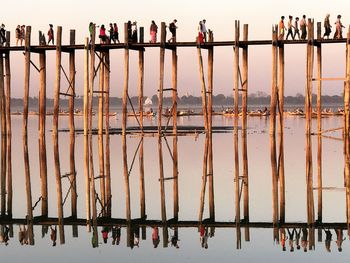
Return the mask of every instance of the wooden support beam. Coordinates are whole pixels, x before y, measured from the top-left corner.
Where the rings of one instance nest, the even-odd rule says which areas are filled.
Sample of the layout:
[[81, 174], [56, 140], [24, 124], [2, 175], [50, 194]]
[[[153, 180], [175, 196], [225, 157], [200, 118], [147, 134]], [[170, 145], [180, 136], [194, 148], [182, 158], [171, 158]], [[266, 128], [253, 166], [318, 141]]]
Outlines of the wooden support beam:
[[272, 85], [271, 92], [270, 113], [270, 134], [275, 134], [276, 124], [276, 115], [277, 95], [277, 52], [278, 46], [277, 48], [278, 31], [278, 27], [276, 24], [273, 28], [272, 33]]
[[[69, 152], [70, 160], [70, 171], [71, 193], [71, 213], [72, 217], [77, 217], [77, 189], [76, 180], [75, 157], [75, 127], [74, 114], [75, 100], [74, 102], [75, 94], [75, 76], [76, 72], [75, 61], [75, 51], [70, 51], [69, 56], [69, 81], [70, 85], [69, 94], [70, 94], [69, 101], [69, 118], [70, 140], [70, 148]], [[70, 45], [75, 45], [75, 30], [70, 30]]]
[[[6, 116], [7, 138], [7, 214], [12, 218], [12, 200], [13, 196], [12, 175], [12, 134], [11, 111], [11, 77], [10, 56], [10, 52], [5, 52], [5, 81], [6, 103]], [[7, 46], [11, 45], [10, 44], [10, 32], [8, 31], [6, 32]]]
[[[159, 94], [158, 99], [159, 97], [158, 108], [158, 147], [159, 165], [159, 169], [160, 177], [159, 175], [160, 183], [161, 206], [161, 212], [162, 222], [166, 223], [166, 217], [167, 219], [166, 212], [165, 191], [164, 182], [163, 178], [164, 178], [163, 156], [162, 145], [162, 117], [163, 97], [164, 75], [165, 47], [160, 47], [160, 65], [159, 88]], [[164, 21], [161, 24], [161, 36], [160, 41], [164, 44], [166, 40], [166, 27]]]
[[[345, 78], [341, 77], [332, 77], [324, 78], [321, 76], [316, 77], [318, 78], [312, 78], [312, 81], [318, 81], [316, 82], [325, 81], [342, 81], [346, 80]], [[321, 49], [321, 47], [318, 47], [317, 50]]]
[[[126, 135], [127, 119], [127, 100], [128, 96], [129, 74], [129, 50], [127, 47], [124, 52], [124, 79], [123, 98], [122, 103], [123, 101], [122, 112], [123, 110], [122, 123], [122, 138], [123, 160], [123, 164], [124, 178], [126, 198], [126, 217], [129, 222], [131, 219], [130, 196], [130, 189], [128, 172], [127, 151]], [[126, 22], [124, 25], [124, 42], [128, 44], [128, 26]]]
[[[141, 49], [138, 53], [139, 57], [138, 64], [138, 101], [139, 115], [140, 113], [139, 119], [139, 123], [142, 136], [144, 131], [143, 128], [143, 117], [144, 111], [143, 107], [144, 85], [144, 51]], [[142, 137], [141, 139], [139, 153], [139, 174], [140, 172], [139, 181], [139, 188], [140, 194], [139, 198], [140, 206], [140, 213], [141, 217], [145, 217], [146, 215], [145, 189], [145, 180], [144, 175], [145, 177], [144, 164], [144, 138]], [[140, 43], [143, 43], [144, 39], [144, 32], [143, 28], [140, 28]]]
[[87, 38], [85, 39], [84, 62], [84, 99], [83, 103], [84, 127], [84, 166], [85, 188], [85, 196], [86, 207], [85, 209], [86, 213], [86, 217], [87, 227], [90, 231], [91, 208], [90, 193], [90, 184], [89, 161], [89, 145], [88, 141], [89, 137], [88, 138], [89, 130], [89, 39]]
[[350, 234], [350, 140], [349, 136], [350, 130], [350, 27], [349, 25], [347, 34], [346, 57], [346, 79], [344, 87], [344, 137], [343, 135], [344, 141], [345, 166], [344, 169], [344, 183], [346, 191], [346, 215], [347, 221], [348, 237]]
[[34, 246], [33, 229], [33, 222], [32, 199], [31, 188], [30, 165], [29, 161], [28, 138], [28, 105], [30, 82], [30, 61], [31, 55], [30, 48], [31, 42], [30, 44], [31, 34], [31, 27], [27, 25], [26, 29], [25, 44], [25, 67], [24, 71], [25, 75], [24, 80], [24, 86], [23, 109], [23, 124], [22, 126], [23, 144], [24, 161], [25, 175], [26, 192], [27, 208], [28, 230], [29, 244]]

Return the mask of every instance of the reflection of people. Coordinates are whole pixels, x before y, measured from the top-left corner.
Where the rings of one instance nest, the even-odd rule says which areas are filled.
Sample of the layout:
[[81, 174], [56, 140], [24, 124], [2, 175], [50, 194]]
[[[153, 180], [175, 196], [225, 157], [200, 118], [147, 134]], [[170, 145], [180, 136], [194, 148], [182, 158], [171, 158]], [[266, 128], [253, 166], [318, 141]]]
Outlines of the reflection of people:
[[343, 230], [339, 228], [337, 230], [335, 227], [335, 233], [336, 231], [337, 238], [336, 242], [338, 249], [339, 252], [342, 252], [342, 244], [343, 242], [346, 238], [343, 237]]
[[108, 238], [108, 234], [109, 230], [108, 227], [103, 227], [102, 232], [101, 230], [103, 240], [106, 245]]
[[206, 227], [204, 233], [204, 234], [201, 241], [202, 248], [208, 249], [208, 235], [209, 237], [208, 231], [208, 227]]
[[154, 248], [157, 248], [160, 242], [159, 234], [159, 230], [158, 227], [153, 227], [152, 230], [152, 240]]
[[7, 247], [9, 240], [9, 229], [10, 231], [9, 227], [8, 227], [5, 225], [0, 227], [4, 228], [2, 229], [3, 231], [1, 235], [0, 233], [0, 243], [4, 243]]
[[174, 229], [174, 234], [171, 238], [171, 245], [175, 247], [177, 249], [179, 248], [178, 241], [179, 241], [178, 236], [178, 230], [176, 229]]
[[330, 247], [332, 238], [332, 234], [330, 230], [328, 229], [329, 230], [324, 229], [326, 236], [325, 243], [325, 247], [328, 252], [331, 252], [331, 248]]
[[294, 230], [296, 234], [296, 244], [297, 250], [300, 250], [300, 240], [301, 228], [299, 228], [298, 232], [294, 227]]
[[139, 227], [136, 227], [134, 233], [134, 246], [140, 247], [139, 246]]
[[302, 228], [302, 234], [301, 245], [303, 248], [304, 252], [307, 252], [308, 236], [308, 230], [306, 228]]
[[286, 241], [288, 238], [286, 236], [285, 228], [281, 228], [280, 230], [280, 234], [281, 246], [283, 251], [286, 251]]
[[52, 246], [56, 246], [57, 234], [57, 226], [55, 225], [54, 229], [51, 225], [50, 228], [51, 232], [50, 236], [52, 243], [53, 241]]
[[120, 241], [121, 231], [120, 227], [112, 227], [112, 245], [119, 245]]
[[294, 228], [291, 232], [289, 228], [287, 228], [289, 239], [290, 252], [293, 252], [294, 250], [294, 236], [295, 230]]

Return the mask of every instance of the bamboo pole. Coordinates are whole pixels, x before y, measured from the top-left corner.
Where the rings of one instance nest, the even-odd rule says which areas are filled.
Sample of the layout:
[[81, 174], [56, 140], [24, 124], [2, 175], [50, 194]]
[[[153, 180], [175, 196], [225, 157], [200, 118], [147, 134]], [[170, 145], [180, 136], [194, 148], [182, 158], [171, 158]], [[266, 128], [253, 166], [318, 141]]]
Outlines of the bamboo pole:
[[161, 38], [160, 59], [160, 67], [159, 86], [158, 116], [158, 149], [159, 161], [160, 183], [161, 205], [161, 210], [162, 222], [165, 223], [167, 218], [166, 213], [165, 193], [164, 178], [163, 156], [162, 145], [162, 119], [163, 95], [164, 75], [164, 71], [165, 49], [165, 37], [166, 29], [165, 24], [163, 21], [161, 24]]
[[[71, 211], [72, 217], [77, 218], [77, 188], [76, 181], [75, 158], [75, 127], [74, 116], [75, 82], [75, 52], [74, 50], [69, 53], [69, 68], [70, 74], [69, 78], [70, 82], [70, 87], [69, 108], [69, 119], [70, 141], [70, 181], [72, 185], [71, 190]], [[75, 30], [70, 30], [70, 45], [75, 45]]]
[[201, 51], [201, 47], [199, 43], [197, 46], [197, 50], [199, 65], [199, 70], [201, 83], [202, 103], [202, 108], [204, 121], [205, 137], [205, 142], [204, 153], [202, 173], [202, 183], [200, 199], [199, 221], [201, 222], [203, 218], [204, 207], [205, 199], [205, 193], [207, 181], [208, 169], [208, 154], [209, 132], [210, 132], [208, 128], [208, 116], [207, 95], [207, 91], [205, 82], [203, 62]]
[[84, 100], [83, 104], [84, 126], [84, 166], [85, 188], [86, 215], [87, 227], [90, 232], [91, 227], [90, 226], [91, 213], [90, 188], [89, 162], [89, 146], [88, 142], [89, 136], [88, 138], [89, 130], [89, 92], [89, 39], [87, 38], [85, 39], [84, 54]]
[[1, 184], [1, 214], [3, 217], [6, 213], [6, 182], [7, 162], [7, 130], [6, 119], [7, 121], [6, 112], [7, 114], [6, 106], [6, 102], [4, 86], [4, 64], [3, 53], [0, 53], [0, 102], [1, 124], [1, 180], [0, 178]]
[[[105, 68], [104, 64], [101, 64], [99, 72], [100, 73], [99, 78], [99, 91], [100, 91], [98, 95], [98, 138], [99, 172], [100, 190], [101, 198], [100, 196], [102, 207], [104, 208], [106, 203], [105, 188], [106, 190], [105, 179], [105, 175], [104, 150], [103, 127], [103, 119], [104, 111], [103, 113], [104, 95], [104, 82]], [[104, 63], [104, 53], [100, 51], [100, 57], [101, 63]], [[103, 208], [102, 214], [104, 215], [106, 214], [104, 209]]]
[[26, 190], [27, 208], [28, 234], [29, 240], [29, 245], [34, 245], [33, 230], [33, 222], [32, 199], [31, 189], [30, 166], [29, 160], [28, 141], [28, 100], [29, 96], [30, 76], [30, 59], [31, 55], [30, 50], [31, 26], [26, 26], [25, 45], [25, 67], [24, 74], [25, 72], [24, 82], [24, 86], [23, 109], [23, 124], [22, 126], [23, 144], [24, 161], [25, 175]]
[[61, 47], [62, 31], [62, 27], [58, 26], [57, 28], [56, 49], [56, 77], [54, 91], [54, 105], [53, 126], [53, 130], [54, 152], [54, 166], [56, 182], [57, 201], [58, 211], [58, 221], [59, 227], [60, 243], [63, 244], [65, 243], [64, 228], [64, 219], [62, 197], [62, 185], [60, 167], [59, 149], [58, 134], [58, 127], [59, 105], [60, 88], [61, 76]]
[[[6, 79], [5, 83], [6, 89], [6, 116], [7, 138], [7, 214], [12, 218], [12, 199], [13, 195], [12, 178], [12, 136], [11, 113], [11, 79], [10, 56], [10, 51], [5, 54], [5, 75]], [[6, 31], [6, 37], [7, 41], [6, 46], [10, 47], [10, 31]]]
[[111, 180], [110, 159], [110, 139], [109, 128], [110, 124], [109, 120], [110, 116], [110, 108], [109, 110], [110, 102], [110, 55], [109, 51], [105, 51], [105, 84], [104, 82], [105, 89], [105, 115], [106, 113], [105, 119], [106, 123], [105, 121], [106, 128], [105, 126], [106, 138], [106, 159], [105, 163], [106, 167], [105, 169], [106, 181], [106, 192], [107, 212], [107, 216], [110, 217], [112, 212], [111, 209], [112, 194], [111, 189]]
[[93, 25], [92, 32], [92, 38], [90, 44], [91, 44], [90, 49], [90, 60], [89, 93], [89, 108], [88, 112], [89, 124], [89, 136], [88, 140], [89, 146], [89, 164], [90, 186], [90, 195], [91, 201], [92, 215], [93, 233], [97, 239], [96, 242], [98, 244], [97, 221], [97, 209], [96, 205], [97, 197], [96, 199], [97, 194], [95, 188], [95, 177], [93, 159], [93, 146], [92, 131], [93, 121], [92, 123], [93, 115], [93, 94], [94, 90], [95, 68], [95, 33], [96, 29]]
[[[243, 181], [243, 185], [244, 211], [243, 210], [244, 215], [244, 219], [247, 223], [249, 220], [249, 188], [248, 165], [248, 161], [247, 138], [247, 112], [248, 78], [248, 46], [244, 46], [242, 54], [242, 64], [243, 72], [242, 76], [243, 80], [243, 84], [242, 105], [242, 152], [243, 165], [242, 170]], [[245, 24], [243, 28], [243, 41], [248, 41], [248, 24]], [[249, 234], [249, 228], [245, 228], [247, 229]]]
[[178, 145], [177, 122], [177, 99], [178, 95], [177, 90], [177, 81], [178, 77], [177, 68], [177, 60], [178, 62], [177, 52], [176, 48], [172, 50], [172, 89], [173, 89], [172, 93], [173, 115], [172, 114], [173, 122], [173, 175], [174, 179], [173, 184], [173, 198], [174, 200], [173, 215], [175, 219], [178, 219], [179, 207], [179, 189], [178, 185], [179, 177], [178, 179], [179, 174], [178, 167]]
[[[209, 215], [211, 220], [215, 221], [215, 210], [214, 189], [214, 180], [213, 157], [213, 145], [212, 123], [213, 103], [212, 98], [213, 100], [213, 79], [214, 57], [214, 51], [213, 47], [208, 49], [208, 131], [208, 135], [209, 139], [208, 144], [208, 157], [209, 165], [208, 163], [209, 183]], [[208, 42], [214, 42], [213, 36], [213, 32], [209, 30], [209, 35]]]
[[[129, 75], [129, 52], [128, 45], [125, 49], [124, 58], [124, 81], [123, 98], [122, 103], [123, 101], [123, 107], [122, 130], [122, 137], [123, 159], [123, 166], [125, 186], [126, 198], [126, 217], [129, 222], [131, 220], [130, 199], [130, 193], [129, 176], [128, 172], [127, 153], [126, 135], [127, 117], [127, 99], [128, 95]], [[126, 22], [124, 25], [124, 33], [125, 31], [124, 42], [128, 44], [128, 26]]]
[[[317, 78], [319, 79], [317, 82], [317, 129], [319, 134], [318, 138], [317, 167], [318, 189], [318, 215], [317, 220], [322, 223], [322, 138], [321, 134], [322, 128], [322, 97], [321, 99], [322, 93], [322, 80], [321, 82], [322, 76], [322, 48], [320, 42], [317, 46]], [[319, 21], [317, 24], [317, 39], [320, 40], [321, 38], [321, 24]]]
[[234, 106], [235, 110], [234, 121], [234, 147], [235, 171], [234, 175], [235, 181], [235, 208], [236, 214], [235, 212], [236, 221], [235, 219], [236, 224], [240, 224], [240, 195], [239, 193], [240, 189], [239, 166], [239, 162], [238, 131], [239, 109], [239, 49], [240, 27], [240, 22], [236, 20], [235, 23], [235, 48], [234, 71]]
[[278, 28], [276, 24], [273, 29], [272, 38], [272, 87], [271, 92], [270, 113], [270, 134], [275, 134], [276, 122], [276, 115], [277, 95], [277, 49], [278, 43], [277, 36]]
[[[138, 69], [138, 86], [139, 92], [138, 90], [139, 106], [139, 119], [141, 132], [142, 136], [144, 134], [143, 125], [143, 117], [144, 113], [143, 104], [143, 97], [144, 91], [143, 93], [144, 85], [144, 50], [140, 50], [138, 56], [139, 54]], [[140, 212], [141, 218], [145, 218], [146, 214], [145, 191], [144, 168], [144, 137], [141, 137], [141, 142], [139, 152], [139, 169], [140, 175], [139, 179], [140, 189]], [[144, 40], [144, 31], [140, 29], [140, 40]]]
[[40, 78], [39, 101], [39, 161], [40, 168], [41, 190], [41, 195], [42, 199], [41, 206], [41, 210], [42, 216], [47, 217], [48, 215], [48, 197], [47, 174], [47, 164], [46, 141], [46, 52], [42, 51], [39, 55]]

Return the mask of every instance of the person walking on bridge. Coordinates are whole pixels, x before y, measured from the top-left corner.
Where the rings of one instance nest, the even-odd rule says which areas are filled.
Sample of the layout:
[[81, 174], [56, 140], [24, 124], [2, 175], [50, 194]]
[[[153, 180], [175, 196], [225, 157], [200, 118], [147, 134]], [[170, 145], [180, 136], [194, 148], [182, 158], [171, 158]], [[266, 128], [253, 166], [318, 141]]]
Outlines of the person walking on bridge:
[[330, 14], [327, 14], [324, 20], [324, 25], [325, 31], [323, 36], [323, 40], [326, 36], [327, 38], [328, 40], [331, 32], [331, 27], [329, 17], [330, 19]]
[[304, 40], [306, 39], [307, 35], [307, 30], [306, 15], [303, 15], [303, 16], [300, 22], [300, 28], [302, 33], [301, 35], [301, 39]]
[[294, 41], [293, 28], [294, 28], [293, 23], [293, 18], [290, 14], [289, 18], [287, 26], [288, 26], [288, 32], [286, 38], [287, 41], [288, 39], [288, 37], [291, 36]]
[[279, 23], [279, 40], [283, 40], [284, 38], [285, 31], [286, 27], [285, 28], [284, 21], [285, 17], [283, 16], [281, 16], [281, 19]]

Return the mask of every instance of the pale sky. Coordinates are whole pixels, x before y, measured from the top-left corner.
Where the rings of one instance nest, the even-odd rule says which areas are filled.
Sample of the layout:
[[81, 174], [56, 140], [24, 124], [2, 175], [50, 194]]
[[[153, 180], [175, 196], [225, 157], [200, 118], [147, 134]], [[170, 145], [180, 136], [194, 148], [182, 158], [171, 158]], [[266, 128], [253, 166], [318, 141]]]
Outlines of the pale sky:
[[[49, 23], [63, 27], [63, 44], [68, 44], [69, 29], [76, 29], [76, 43], [83, 43], [88, 34], [88, 24], [91, 20], [97, 24], [107, 24], [111, 22], [117, 22], [120, 30], [120, 39], [123, 39], [123, 23], [129, 20], [137, 21], [139, 26], [145, 26], [145, 40], [149, 40], [148, 31], [151, 20], [155, 20], [158, 25], [163, 21], [169, 24], [175, 17], [178, 21], [178, 41], [193, 41], [196, 37], [198, 21], [206, 18], [208, 28], [213, 30], [215, 40], [232, 40], [234, 36], [234, 20], [239, 18], [242, 26], [245, 22], [249, 24], [249, 39], [271, 39], [271, 26], [279, 21], [281, 15], [301, 16], [304, 14], [316, 21], [322, 21], [327, 13], [331, 13], [331, 23], [334, 24], [336, 15], [342, 14], [342, 21], [344, 25], [349, 26], [350, 18], [344, 10], [350, 10], [350, 1], [339, 0], [334, 3], [322, 0], [306, 0], [283, 1], [267, 0], [225, 1], [221, 0], [213, 1], [182, 0], [172, 1], [149, 0], [145, 1], [136, 0], [132, 1], [114, 1], [108, 0], [96, 2], [79, 0], [71, 1], [64, 0], [52, 2], [41, 0], [29, 1], [7, 1], [2, 3], [2, 11], [1, 22], [6, 25], [6, 29], [11, 31], [12, 43], [14, 45], [14, 31], [17, 24], [32, 25], [32, 43], [37, 45], [38, 29], [47, 32]], [[271, 85], [271, 47], [253, 47], [249, 47], [249, 94], [260, 90], [270, 93]], [[286, 56], [285, 95], [293, 95], [304, 92], [305, 86], [306, 47], [302, 45], [296, 46], [286, 46]], [[178, 90], [180, 96], [187, 92], [194, 95], [200, 95], [200, 87], [197, 54], [195, 48], [183, 48], [178, 50]], [[233, 93], [233, 52], [231, 47], [217, 47], [214, 53], [214, 93], [229, 95]], [[328, 77], [342, 77], [345, 73], [345, 44], [341, 45], [325, 45], [323, 51], [323, 76]], [[158, 87], [159, 69], [159, 48], [146, 49], [145, 58], [145, 95], [152, 95], [156, 93]], [[123, 50], [111, 52], [111, 80], [112, 96], [121, 96], [123, 79]], [[19, 53], [11, 55], [13, 97], [23, 97], [23, 55]], [[129, 93], [132, 96], [137, 94], [137, 52], [131, 52]], [[54, 51], [47, 55], [48, 62], [48, 97], [52, 96], [53, 92], [54, 67], [55, 63]], [[83, 62], [82, 53], [77, 52], [77, 93], [82, 95], [83, 79]], [[344, 85], [340, 82], [324, 82], [324, 94], [341, 94]], [[38, 73], [33, 69], [31, 75], [31, 96], [38, 96]], [[165, 87], [171, 86], [171, 66], [170, 53], [166, 58], [166, 68]], [[62, 66], [68, 70], [67, 55], [64, 54]], [[32, 61], [38, 62], [38, 54], [32, 54]], [[65, 90], [68, 84], [62, 79], [62, 89]], [[206, 51], [202, 52], [206, 59]]]

